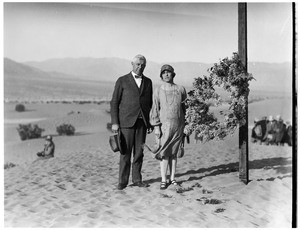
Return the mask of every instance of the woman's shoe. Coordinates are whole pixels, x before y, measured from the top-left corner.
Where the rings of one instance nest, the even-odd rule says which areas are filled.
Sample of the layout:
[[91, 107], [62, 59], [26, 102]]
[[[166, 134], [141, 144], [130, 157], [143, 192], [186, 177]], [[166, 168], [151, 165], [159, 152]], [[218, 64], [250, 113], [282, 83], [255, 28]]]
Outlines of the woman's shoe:
[[164, 190], [168, 187], [167, 186], [166, 182], [161, 182], [160, 186], [160, 190]]
[[177, 186], [178, 185], [176, 181], [177, 180], [173, 180], [172, 179], [171, 184]]

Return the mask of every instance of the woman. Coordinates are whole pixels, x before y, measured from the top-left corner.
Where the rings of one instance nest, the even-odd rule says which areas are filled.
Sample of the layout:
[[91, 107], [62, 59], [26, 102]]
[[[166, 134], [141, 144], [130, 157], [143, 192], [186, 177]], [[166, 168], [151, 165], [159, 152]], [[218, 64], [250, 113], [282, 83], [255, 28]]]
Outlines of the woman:
[[173, 80], [176, 75], [172, 66], [168, 65], [163, 65], [161, 69], [160, 76], [163, 82], [163, 84], [154, 91], [153, 98], [153, 104], [150, 115], [150, 121], [154, 128], [154, 132], [159, 142], [159, 148], [156, 154], [162, 157], [156, 159], [161, 160], [160, 164], [162, 181], [161, 182], [160, 189], [167, 189], [167, 173], [168, 165], [170, 168], [170, 179], [172, 185], [177, 185], [175, 178], [178, 151], [179, 151], [182, 144], [184, 132], [185, 120], [185, 107], [184, 102], [186, 98], [186, 91], [184, 87], [175, 84]]

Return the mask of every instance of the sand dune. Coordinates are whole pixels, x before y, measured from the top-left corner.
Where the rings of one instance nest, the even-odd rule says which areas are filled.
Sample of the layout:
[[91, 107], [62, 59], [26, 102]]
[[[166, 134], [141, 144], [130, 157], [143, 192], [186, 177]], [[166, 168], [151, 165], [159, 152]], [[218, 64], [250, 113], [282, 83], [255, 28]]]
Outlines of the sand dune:
[[[186, 146], [185, 156], [178, 161], [177, 179], [180, 187], [169, 186], [165, 191], [159, 190], [160, 180], [159, 164], [150, 152], [145, 152], [143, 168], [143, 180], [151, 186], [147, 188], [129, 187], [122, 191], [116, 190], [118, 178], [118, 163], [119, 155], [111, 151], [108, 144], [109, 133], [106, 129], [106, 122], [109, 122], [109, 116], [105, 111], [108, 105], [57, 105], [55, 112], [51, 111], [55, 105], [29, 104], [31, 112], [21, 115], [30, 117], [46, 117], [47, 119], [38, 121], [39, 126], [44, 127], [47, 134], [55, 134], [55, 125], [64, 122], [71, 122], [77, 129], [77, 135], [70, 137], [54, 135], [56, 147], [55, 157], [50, 159], [37, 159], [35, 152], [44, 145], [42, 139], [20, 141], [13, 124], [5, 124], [5, 162], [17, 162], [18, 166], [4, 170], [4, 227], [196, 227], [200, 228], [215, 227], [291, 227], [292, 185], [292, 156], [291, 147], [279, 146], [250, 145], [249, 151], [250, 183], [246, 186], [238, 179], [238, 153], [237, 136], [227, 138], [225, 141], [214, 141], [203, 144], [192, 143]], [[19, 119], [20, 114], [13, 113], [13, 104], [6, 108], [6, 118]], [[152, 133], [147, 140], [150, 145], [154, 142]], [[81, 112], [67, 115], [72, 110]]]

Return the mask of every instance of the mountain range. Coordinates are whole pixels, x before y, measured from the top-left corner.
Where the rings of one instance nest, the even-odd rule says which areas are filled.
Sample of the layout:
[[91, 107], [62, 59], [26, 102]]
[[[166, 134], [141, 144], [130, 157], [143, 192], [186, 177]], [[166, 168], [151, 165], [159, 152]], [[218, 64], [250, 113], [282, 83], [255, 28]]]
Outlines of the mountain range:
[[[84, 79], [100, 81], [115, 81], [118, 77], [128, 73], [131, 69], [131, 61], [129, 60], [117, 58], [64, 58], [62, 59], [51, 59], [40, 62], [25, 62], [23, 64], [40, 69], [46, 72], [58, 72], [70, 75], [73, 77]], [[251, 88], [254, 89], [265, 90], [288, 91], [290, 90], [292, 80], [291, 69], [291, 63], [276, 63], [254, 62], [248, 62], [248, 72], [253, 74], [256, 81], [251, 82]], [[207, 69], [213, 66], [213, 63], [181, 62], [176, 62], [174, 63], [168, 63], [174, 67], [176, 74], [175, 82], [187, 86], [192, 85], [194, 78], [203, 76], [204, 75], [208, 75]], [[147, 61], [147, 65], [145, 69], [144, 74], [152, 79], [155, 84], [160, 82], [159, 74], [161, 65], [166, 63], [158, 63], [150, 61]]]
[[[54, 86], [63, 84], [68, 88], [68, 84], [75, 81], [80, 82], [85, 82], [90, 81], [98, 84], [101, 82], [115, 82], [117, 78], [131, 71], [131, 60], [116, 58], [71, 58], [51, 59], [39, 62], [33, 61], [20, 63], [4, 57], [4, 94], [14, 88], [30, 86], [41, 84], [45, 84], [45, 88], [49, 82]], [[253, 74], [256, 80], [251, 82], [250, 86], [250, 90], [278, 91], [283, 92], [291, 92], [292, 78], [292, 68], [291, 63], [273, 63], [251, 62], [248, 65], [248, 72]], [[208, 75], [207, 69], [213, 66], [213, 63], [209, 64], [205, 63], [189, 62], [176, 62], [172, 63], [167, 63], [174, 67], [176, 73], [175, 82], [191, 89], [194, 78]], [[147, 65], [144, 74], [152, 79], [154, 84], [160, 83], [160, 78], [159, 76], [160, 68], [164, 63], [158, 63], [151, 61], [147, 61]]]

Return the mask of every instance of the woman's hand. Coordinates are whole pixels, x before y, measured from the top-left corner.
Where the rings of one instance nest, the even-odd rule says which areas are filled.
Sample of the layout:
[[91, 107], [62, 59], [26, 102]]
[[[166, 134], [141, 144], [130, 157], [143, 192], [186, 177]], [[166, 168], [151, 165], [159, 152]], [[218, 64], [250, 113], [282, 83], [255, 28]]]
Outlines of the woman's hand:
[[117, 124], [112, 124], [112, 129], [111, 127], [112, 131], [112, 132], [117, 133], [119, 129], [119, 125]]
[[157, 138], [160, 138], [162, 133], [161, 134], [161, 130], [160, 126], [155, 126], [154, 130], [154, 134], [155, 134]]

